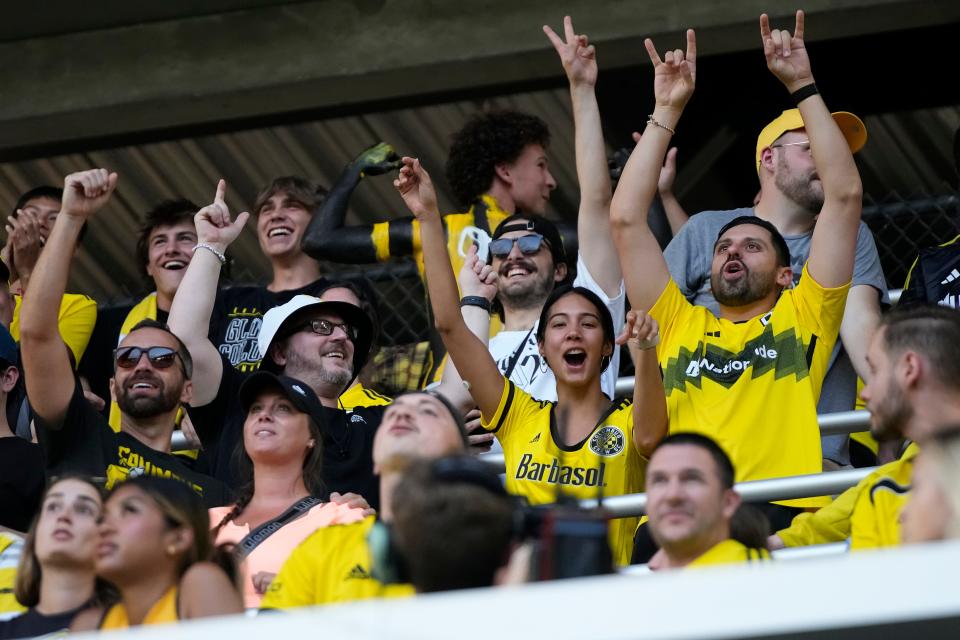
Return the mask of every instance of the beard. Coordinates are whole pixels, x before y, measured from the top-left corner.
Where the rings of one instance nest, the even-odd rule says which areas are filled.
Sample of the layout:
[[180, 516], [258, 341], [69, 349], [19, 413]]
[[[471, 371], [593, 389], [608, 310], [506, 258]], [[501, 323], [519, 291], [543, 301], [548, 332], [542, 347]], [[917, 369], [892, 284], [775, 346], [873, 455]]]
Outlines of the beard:
[[714, 297], [718, 303], [728, 307], [737, 307], [749, 305], [768, 296], [776, 286], [776, 275], [772, 272], [756, 272], [749, 269], [746, 264], [742, 263], [745, 276], [731, 282], [723, 278], [723, 267], [711, 275], [711, 286]]
[[[516, 260], [501, 265], [498, 274], [500, 283], [498, 289], [497, 296], [504, 307], [525, 309], [532, 308], [539, 308], [545, 301], [554, 287], [552, 273], [540, 272], [532, 261], [524, 260]], [[529, 272], [530, 276], [518, 282], [508, 282], [506, 273], [515, 266], [521, 266]]]
[[[148, 419], [171, 411], [179, 406], [182, 389], [182, 384], [177, 388], [172, 387], [168, 389], [162, 379], [154, 377], [141, 376], [137, 378], [130, 378], [124, 384], [117, 398], [117, 402], [121, 412], [135, 419]], [[131, 392], [132, 385], [142, 381], [148, 381], [153, 384], [157, 385], [158, 394], [154, 396], [133, 396]]]
[[308, 358], [296, 350], [288, 349], [283, 374], [304, 381], [315, 390], [319, 387], [328, 385], [345, 388], [354, 377], [351, 366], [346, 369], [326, 367], [322, 356], [318, 360]]
[[913, 410], [909, 402], [907, 402], [901, 389], [895, 384], [891, 383], [885, 396], [876, 406], [870, 409], [870, 433], [878, 442], [891, 441], [902, 438], [904, 426], [909, 422], [913, 414]]
[[781, 155], [778, 161], [778, 170], [775, 176], [775, 185], [786, 197], [814, 215], [819, 214], [823, 206], [824, 198], [822, 189], [815, 187], [812, 182], [812, 172], [804, 176], [798, 176], [792, 173]]

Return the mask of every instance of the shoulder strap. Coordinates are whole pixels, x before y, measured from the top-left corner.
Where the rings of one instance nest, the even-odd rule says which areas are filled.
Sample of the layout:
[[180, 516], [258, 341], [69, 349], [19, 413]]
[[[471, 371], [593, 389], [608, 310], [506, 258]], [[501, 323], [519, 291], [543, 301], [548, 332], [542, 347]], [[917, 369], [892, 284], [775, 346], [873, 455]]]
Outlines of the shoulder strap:
[[246, 557], [262, 542], [275, 532], [287, 524], [297, 519], [308, 511], [314, 506], [322, 502], [319, 498], [308, 496], [298, 501], [277, 517], [264, 523], [249, 533], [240, 541], [236, 545], [233, 551], [234, 558], [238, 563]]
[[511, 356], [506, 370], [503, 374], [505, 378], [509, 380], [511, 375], [521, 356], [526, 343], [536, 326], [536, 324], [530, 328], [530, 329], [524, 337]]

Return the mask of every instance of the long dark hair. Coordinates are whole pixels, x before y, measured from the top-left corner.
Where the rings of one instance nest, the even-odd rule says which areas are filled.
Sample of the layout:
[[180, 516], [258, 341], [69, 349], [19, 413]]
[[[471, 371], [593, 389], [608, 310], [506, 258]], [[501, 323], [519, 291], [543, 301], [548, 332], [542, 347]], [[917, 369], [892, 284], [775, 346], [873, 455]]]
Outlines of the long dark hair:
[[[596, 309], [604, 336], [604, 343], [612, 345], [613, 350], [617, 348], [615, 343], [616, 337], [611, 313], [601, 298], [594, 292], [586, 288], [577, 286], [564, 285], [555, 288], [544, 303], [539, 320], [536, 333], [537, 343], [543, 343], [545, 335], [547, 322], [550, 316], [552, 306], [557, 303], [560, 299], [569, 295], [578, 295], [592, 304]], [[609, 366], [610, 358], [604, 356], [601, 366], [601, 373]]]
[[177, 575], [181, 578], [194, 563], [211, 561], [223, 569], [233, 583], [237, 585], [238, 571], [226, 544], [215, 548], [211, 534], [208, 510], [204, 505], [199, 495], [186, 483], [176, 479], [144, 475], [127, 480], [114, 487], [113, 493], [123, 487], [134, 486], [153, 500], [163, 514], [168, 526], [172, 528], [183, 527], [189, 528], [193, 534], [193, 544], [181, 560], [177, 568]]
[[[16, 600], [25, 607], [35, 607], [39, 603], [41, 582], [43, 577], [41, 564], [36, 554], [36, 541], [37, 531], [42, 512], [42, 508], [34, 517], [28, 530], [16, 573], [14, 592]], [[41, 507], [53, 487], [65, 481], [79, 481], [93, 488], [101, 499], [101, 503], [105, 501], [105, 491], [103, 485], [97, 482], [91, 477], [79, 474], [67, 474], [51, 479], [40, 501]], [[94, 596], [86, 606], [105, 606], [118, 600], [117, 591], [111, 584], [96, 576], [94, 584]]]
[[[326, 501], [330, 496], [322, 477], [323, 465], [323, 437], [319, 426], [312, 416], [306, 413], [308, 420], [308, 428], [315, 443], [314, 447], [308, 449], [302, 465], [304, 485], [310, 495]], [[223, 526], [240, 515], [252, 499], [255, 491], [254, 463], [247, 452], [242, 437], [234, 450], [233, 454], [243, 482], [236, 502], [233, 507], [213, 528], [212, 535], [214, 540]]]

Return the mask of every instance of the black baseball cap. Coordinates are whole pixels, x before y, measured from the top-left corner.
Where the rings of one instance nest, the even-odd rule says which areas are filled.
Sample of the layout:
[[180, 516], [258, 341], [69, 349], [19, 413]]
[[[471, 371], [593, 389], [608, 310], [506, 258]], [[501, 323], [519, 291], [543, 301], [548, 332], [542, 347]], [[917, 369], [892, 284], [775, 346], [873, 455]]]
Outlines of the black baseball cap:
[[298, 410], [309, 415], [317, 424], [321, 424], [323, 409], [322, 404], [312, 389], [305, 383], [295, 378], [275, 374], [271, 372], [261, 370], [249, 376], [242, 384], [239, 391], [239, 399], [244, 413], [248, 413], [250, 408], [260, 394], [267, 390], [280, 390]]
[[566, 263], [566, 255], [561, 234], [555, 224], [541, 215], [518, 213], [510, 216], [503, 220], [494, 231], [492, 238], [494, 240], [509, 232], [520, 231], [527, 231], [539, 234], [547, 241], [555, 264]]

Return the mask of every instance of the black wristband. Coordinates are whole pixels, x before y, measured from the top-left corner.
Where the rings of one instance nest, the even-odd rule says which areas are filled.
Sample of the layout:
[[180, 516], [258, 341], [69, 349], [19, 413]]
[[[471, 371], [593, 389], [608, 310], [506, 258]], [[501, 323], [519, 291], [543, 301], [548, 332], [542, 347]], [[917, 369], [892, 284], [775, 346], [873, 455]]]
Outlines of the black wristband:
[[460, 307], [469, 306], [475, 306], [483, 309], [489, 313], [491, 310], [491, 302], [484, 297], [480, 296], [463, 296], [460, 301]]
[[804, 86], [790, 94], [791, 99], [797, 107], [801, 101], [811, 96], [819, 93], [819, 92], [815, 83], [813, 83]]

